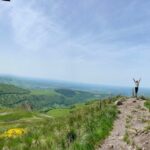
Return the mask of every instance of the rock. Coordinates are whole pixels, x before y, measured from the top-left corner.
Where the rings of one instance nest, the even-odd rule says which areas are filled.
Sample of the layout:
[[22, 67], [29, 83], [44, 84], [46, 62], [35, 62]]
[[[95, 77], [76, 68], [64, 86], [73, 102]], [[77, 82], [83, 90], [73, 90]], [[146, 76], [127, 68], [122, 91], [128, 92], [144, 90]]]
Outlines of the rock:
[[146, 111], [146, 109], [145, 108], [141, 108], [142, 111]]
[[114, 147], [111, 143], [109, 146], [109, 149], [113, 149]]
[[148, 142], [147, 140], [144, 144], [146, 145], [150, 143]]
[[118, 110], [118, 114], [121, 114], [121, 112], [122, 111]]
[[131, 146], [127, 147], [130, 149], [127, 150], [137, 150], [135, 149]]
[[117, 100], [116, 102], [115, 100], [115, 105], [119, 105], [117, 106], [122, 105], [123, 105], [122, 101]]
[[123, 138], [125, 137], [121, 136], [120, 135], [119, 140], [123, 140]]
[[136, 103], [138, 101], [134, 100], [133, 103]]
[[117, 133], [116, 136], [119, 136], [121, 134]]

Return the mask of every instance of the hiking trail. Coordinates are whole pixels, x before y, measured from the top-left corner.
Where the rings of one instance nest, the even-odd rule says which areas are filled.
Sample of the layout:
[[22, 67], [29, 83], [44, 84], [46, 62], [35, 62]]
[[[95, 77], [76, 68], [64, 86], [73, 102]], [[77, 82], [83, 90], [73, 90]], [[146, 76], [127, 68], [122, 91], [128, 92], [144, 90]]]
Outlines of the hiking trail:
[[113, 129], [108, 138], [106, 138], [99, 148], [96, 150], [150, 150], [150, 113], [146, 107], [144, 107], [144, 103], [145, 101], [140, 99], [138, 100], [134, 99], [136, 98], [128, 98], [122, 103], [123, 104], [118, 106], [119, 112], [118, 117], [114, 123], [114, 125]]

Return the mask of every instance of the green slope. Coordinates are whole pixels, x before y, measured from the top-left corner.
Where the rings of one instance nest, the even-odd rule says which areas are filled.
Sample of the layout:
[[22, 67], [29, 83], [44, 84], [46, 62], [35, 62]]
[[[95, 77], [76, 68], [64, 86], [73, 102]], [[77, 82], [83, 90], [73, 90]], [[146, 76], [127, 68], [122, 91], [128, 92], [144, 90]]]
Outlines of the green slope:
[[15, 86], [14, 85], [6, 84], [0, 84], [0, 95], [5, 94], [29, 94], [30, 91], [28, 90], [23, 89]]
[[[117, 109], [112, 102], [117, 99], [116, 98], [112, 100], [105, 100], [101, 102], [101, 108], [99, 108], [99, 101], [94, 101], [89, 103], [78, 105], [74, 105], [76, 106], [66, 109], [57, 109], [51, 110], [46, 113], [30, 112], [22, 111], [19, 109], [6, 109], [8, 110], [2, 109], [0, 111], [0, 127], [0, 149], [7, 148], [8, 149], [21, 150], [19, 149], [25, 150], [29, 149], [36, 150], [58, 150], [56, 149], [63, 150], [94, 150], [97, 144], [107, 137], [112, 128], [113, 122], [117, 116]], [[2, 136], [6, 131], [10, 129], [15, 129], [13, 128], [18, 128], [25, 129], [27, 132], [21, 136], [17, 136], [13, 137]]]

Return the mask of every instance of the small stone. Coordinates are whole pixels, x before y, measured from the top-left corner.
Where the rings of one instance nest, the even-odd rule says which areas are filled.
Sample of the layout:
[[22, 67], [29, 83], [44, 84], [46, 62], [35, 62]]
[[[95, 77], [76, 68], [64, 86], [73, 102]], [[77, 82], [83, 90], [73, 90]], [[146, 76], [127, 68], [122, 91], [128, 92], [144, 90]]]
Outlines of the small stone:
[[119, 105], [117, 106], [122, 105], [124, 104], [120, 101], [116, 101], [115, 104], [115, 105]]
[[150, 143], [147, 141], [143, 144], [147, 144], [146, 145]]
[[123, 136], [121, 136], [120, 135], [119, 140], [123, 140]]
[[130, 147], [129, 145], [129, 150], [133, 150], [131, 145]]
[[119, 136], [121, 134], [117, 133], [116, 136]]
[[111, 143], [109, 146], [110, 149], [113, 149], [114, 147]]

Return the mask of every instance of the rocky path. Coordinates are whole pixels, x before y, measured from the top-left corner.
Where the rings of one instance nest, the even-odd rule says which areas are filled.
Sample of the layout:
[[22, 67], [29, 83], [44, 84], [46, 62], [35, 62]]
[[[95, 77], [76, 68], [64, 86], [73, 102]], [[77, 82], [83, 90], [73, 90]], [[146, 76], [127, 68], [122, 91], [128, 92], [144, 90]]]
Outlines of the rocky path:
[[122, 105], [118, 106], [120, 113], [117, 120], [115, 122], [114, 127], [110, 135], [104, 142], [98, 150], [150, 150], [150, 113], [144, 106], [144, 101], [142, 100], [137, 100], [133, 98], [130, 98], [125, 101], [124, 101]]

